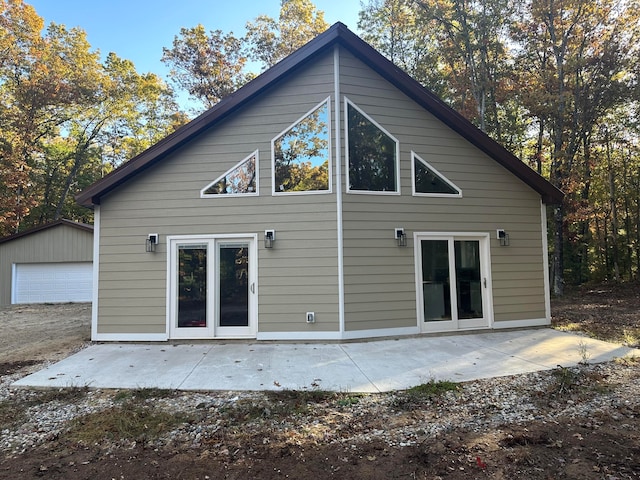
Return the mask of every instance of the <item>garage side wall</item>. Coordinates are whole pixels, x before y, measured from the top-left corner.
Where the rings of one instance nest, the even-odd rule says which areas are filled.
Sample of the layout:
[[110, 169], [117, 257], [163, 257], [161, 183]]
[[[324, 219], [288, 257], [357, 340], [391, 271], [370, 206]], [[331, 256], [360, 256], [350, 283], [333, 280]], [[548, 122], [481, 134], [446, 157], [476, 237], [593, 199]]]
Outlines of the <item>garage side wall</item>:
[[12, 268], [14, 264], [52, 263], [69, 262], [91, 262], [93, 258], [93, 232], [65, 225], [60, 225], [55, 227], [30, 234], [5, 243], [0, 244], [0, 305], [6, 305], [11, 304], [12, 283]]

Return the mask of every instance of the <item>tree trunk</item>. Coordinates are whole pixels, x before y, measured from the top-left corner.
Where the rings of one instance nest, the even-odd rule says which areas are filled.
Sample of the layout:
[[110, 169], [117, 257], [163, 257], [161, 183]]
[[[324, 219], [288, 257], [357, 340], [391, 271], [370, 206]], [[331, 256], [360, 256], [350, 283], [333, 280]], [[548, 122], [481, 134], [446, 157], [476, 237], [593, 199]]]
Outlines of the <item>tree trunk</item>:
[[554, 221], [555, 225], [554, 242], [553, 267], [553, 293], [557, 296], [562, 296], [564, 292], [564, 285], [563, 272], [564, 266], [563, 231], [563, 226], [564, 214], [562, 206], [557, 206], [554, 211]]

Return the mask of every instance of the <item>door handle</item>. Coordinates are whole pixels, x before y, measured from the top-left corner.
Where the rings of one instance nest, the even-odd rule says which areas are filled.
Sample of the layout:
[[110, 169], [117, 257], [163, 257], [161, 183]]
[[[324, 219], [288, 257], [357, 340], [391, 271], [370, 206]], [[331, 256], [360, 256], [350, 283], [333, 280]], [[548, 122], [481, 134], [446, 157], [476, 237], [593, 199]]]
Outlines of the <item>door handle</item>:
[[252, 294], [255, 294], [255, 282], [252, 282], [250, 289]]
[[483, 282], [484, 288], [487, 288], [487, 282], [486, 278], [487, 277], [483, 278]]

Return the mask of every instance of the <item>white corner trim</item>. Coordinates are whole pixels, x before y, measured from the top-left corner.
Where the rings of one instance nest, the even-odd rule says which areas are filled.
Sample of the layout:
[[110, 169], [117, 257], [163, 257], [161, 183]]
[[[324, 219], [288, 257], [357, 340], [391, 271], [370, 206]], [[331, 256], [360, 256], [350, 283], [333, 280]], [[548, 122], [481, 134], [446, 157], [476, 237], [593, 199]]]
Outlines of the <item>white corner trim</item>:
[[16, 303], [16, 298], [17, 294], [16, 290], [17, 280], [17, 264], [12, 262], [11, 267], [11, 284], [10, 301], [11, 305]]
[[549, 264], [548, 247], [547, 216], [546, 205], [540, 200], [541, 212], [541, 228], [542, 244], [543, 266], [544, 289], [545, 307], [545, 315], [548, 320], [549, 325], [551, 321], [550, 287]]
[[338, 331], [320, 332], [306, 331], [308, 332], [300, 331], [291, 331], [287, 332], [258, 332], [256, 339], [259, 341], [279, 341], [302, 340], [338, 340], [342, 339], [342, 334]]
[[336, 44], [334, 48], [334, 94], [335, 98], [334, 105], [335, 156], [336, 172], [336, 177], [335, 181], [336, 187], [337, 223], [338, 276], [339, 328], [340, 333], [345, 332], [345, 297], [344, 274], [344, 244], [342, 182], [341, 137], [340, 112], [341, 103], [340, 100], [340, 63], [339, 48]]
[[95, 338], [91, 337], [93, 341], [125, 342], [137, 342], [160, 341], [168, 341], [168, 336], [164, 333], [147, 334], [135, 333], [111, 333], [107, 334], [103, 333], [104, 334], [96, 334]]
[[342, 339], [361, 339], [381, 337], [388, 337], [412, 335], [416, 335], [421, 332], [417, 326], [405, 327], [391, 328], [377, 329], [357, 330], [345, 331], [342, 336]]
[[530, 327], [541, 326], [550, 326], [550, 320], [545, 318], [536, 318], [534, 319], [517, 320], [505, 321], [498, 321], [494, 322], [492, 328], [495, 330], [499, 329], [512, 328]]
[[100, 205], [95, 205], [94, 210], [93, 248], [93, 254], [92, 277], [93, 285], [92, 290], [92, 303], [91, 338], [93, 341], [97, 340], [100, 334], [98, 334], [98, 309], [99, 287], [99, 262], [100, 258], [99, 254], [100, 248], [101, 222], [100, 224]]

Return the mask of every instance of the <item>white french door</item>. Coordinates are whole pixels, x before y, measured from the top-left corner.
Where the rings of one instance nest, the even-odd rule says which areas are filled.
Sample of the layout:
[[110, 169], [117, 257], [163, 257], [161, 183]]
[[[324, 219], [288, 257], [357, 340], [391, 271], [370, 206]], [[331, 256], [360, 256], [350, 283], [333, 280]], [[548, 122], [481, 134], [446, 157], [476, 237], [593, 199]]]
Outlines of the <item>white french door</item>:
[[170, 338], [179, 339], [218, 338], [253, 338], [256, 334], [256, 246], [255, 237], [237, 236], [225, 236], [191, 237], [169, 237], [169, 273], [168, 292], [169, 298], [168, 317]]
[[438, 332], [489, 327], [492, 311], [489, 272], [489, 236], [474, 234], [425, 234], [416, 234], [416, 267], [418, 316], [422, 332]]

